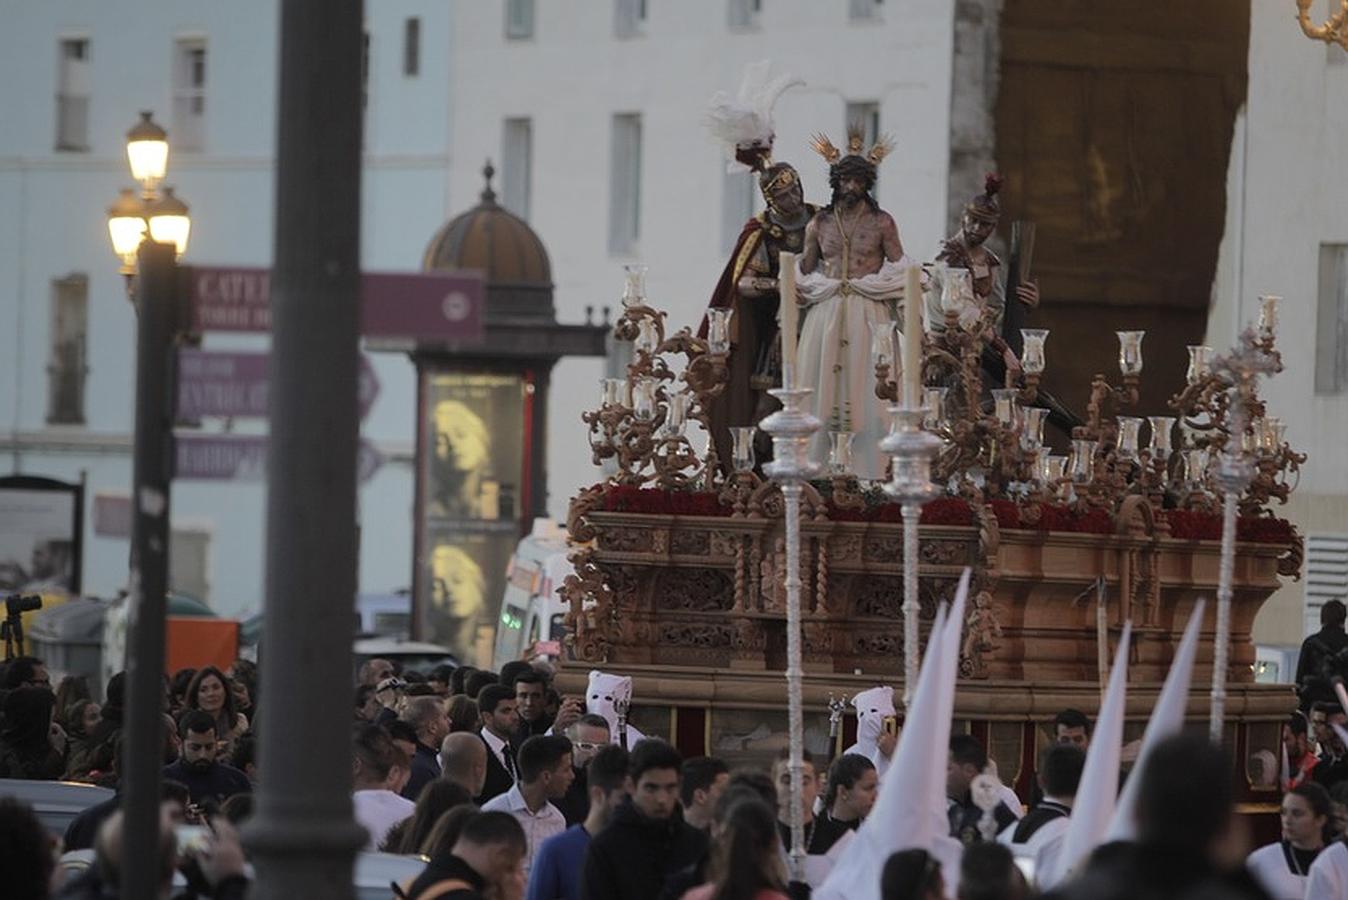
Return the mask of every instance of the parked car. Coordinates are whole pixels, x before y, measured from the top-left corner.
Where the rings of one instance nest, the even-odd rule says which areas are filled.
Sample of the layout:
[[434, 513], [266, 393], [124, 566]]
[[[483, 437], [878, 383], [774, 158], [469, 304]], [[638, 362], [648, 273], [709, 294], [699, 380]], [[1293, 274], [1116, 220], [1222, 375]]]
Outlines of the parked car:
[[447, 648], [437, 644], [386, 637], [357, 638], [353, 646], [354, 664], [357, 669], [366, 661], [373, 658], [384, 658], [404, 668], [427, 673], [437, 665], [448, 664], [456, 667], [460, 665], [458, 658]]
[[14, 797], [32, 806], [38, 818], [47, 829], [59, 838], [63, 837], [70, 822], [86, 809], [112, 798], [115, 792], [110, 789], [80, 782], [7, 779], [0, 779], [0, 797]]

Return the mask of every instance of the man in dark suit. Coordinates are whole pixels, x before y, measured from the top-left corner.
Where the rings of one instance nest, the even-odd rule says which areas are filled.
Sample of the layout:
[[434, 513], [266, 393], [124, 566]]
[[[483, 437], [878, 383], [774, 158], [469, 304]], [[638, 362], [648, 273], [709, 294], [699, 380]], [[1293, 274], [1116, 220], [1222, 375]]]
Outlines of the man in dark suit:
[[511, 742], [519, 727], [519, 722], [514, 689], [501, 684], [489, 684], [482, 688], [476, 697], [482, 724], [480, 735], [487, 748], [487, 772], [482, 794], [474, 800], [480, 805], [510, 790], [516, 780], [515, 749]]

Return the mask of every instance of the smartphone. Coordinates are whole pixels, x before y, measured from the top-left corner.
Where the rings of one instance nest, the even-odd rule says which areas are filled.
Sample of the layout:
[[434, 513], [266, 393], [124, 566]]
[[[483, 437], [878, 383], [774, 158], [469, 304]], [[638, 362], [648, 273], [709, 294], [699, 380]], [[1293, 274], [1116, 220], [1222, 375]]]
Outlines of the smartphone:
[[898, 724], [896, 716], [888, 716], [883, 719], [882, 725], [884, 733], [888, 734], [892, 736], [897, 736], [898, 732]]

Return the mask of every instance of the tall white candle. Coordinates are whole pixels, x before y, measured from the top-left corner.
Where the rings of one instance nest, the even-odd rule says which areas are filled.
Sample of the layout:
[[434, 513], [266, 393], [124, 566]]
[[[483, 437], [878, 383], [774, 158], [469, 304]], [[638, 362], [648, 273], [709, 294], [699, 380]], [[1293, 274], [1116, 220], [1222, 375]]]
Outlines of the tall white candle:
[[918, 408], [922, 399], [921, 370], [923, 328], [922, 323], [923, 299], [920, 280], [920, 266], [913, 264], [906, 269], [903, 327], [903, 405], [910, 409]]
[[784, 376], [784, 387], [792, 387], [796, 385], [786, 383], [787, 374], [794, 376], [797, 359], [797, 330], [798, 312], [796, 292], [796, 254], [789, 252], [780, 252], [779, 257], [780, 320]]

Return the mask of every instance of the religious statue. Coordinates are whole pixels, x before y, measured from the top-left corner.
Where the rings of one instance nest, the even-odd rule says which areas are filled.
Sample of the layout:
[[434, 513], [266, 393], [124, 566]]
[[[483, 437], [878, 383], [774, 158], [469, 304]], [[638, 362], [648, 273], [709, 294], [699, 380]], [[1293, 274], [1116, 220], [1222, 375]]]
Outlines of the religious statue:
[[[710, 300], [710, 308], [733, 308], [730, 326], [731, 348], [727, 387], [711, 406], [712, 434], [720, 464], [728, 467], [733, 457], [729, 428], [755, 425], [781, 405], [766, 392], [781, 384], [781, 356], [778, 321], [779, 315], [778, 256], [781, 251], [801, 252], [805, 228], [817, 208], [805, 202], [798, 171], [788, 163], [771, 161], [774, 138], [771, 110], [782, 90], [801, 82], [785, 75], [769, 81], [767, 61], [748, 65], [736, 99], [720, 91], [712, 99], [707, 118], [708, 127], [725, 145], [733, 160], [731, 169], [756, 175], [766, 209], [745, 223]], [[765, 433], [755, 439], [755, 454], [759, 464], [771, 458], [771, 440]]]
[[798, 264], [798, 301], [804, 310], [798, 353], [798, 385], [812, 389], [812, 411], [824, 426], [815, 438], [812, 456], [821, 461], [826, 457], [830, 431], [854, 433], [853, 472], [862, 479], [883, 479], [886, 466], [877, 446], [889, 429], [889, 418], [882, 400], [876, 397], [871, 357], [872, 333], [893, 328], [903, 299], [905, 270], [915, 263], [904, 255], [894, 218], [879, 207], [872, 195], [878, 166], [892, 146], [882, 137], [863, 155], [863, 138], [859, 128], [849, 128], [846, 156], [823, 135], [816, 136], [812, 146], [830, 165], [831, 203], [813, 215], [805, 232], [803, 254]]
[[[977, 319], [986, 308], [993, 311], [991, 345], [1006, 367], [1014, 374], [1020, 371], [1020, 361], [1001, 336], [1001, 322], [1005, 307], [1005, 282], [1000, 259], [985, 245], [999, 223], [1001, 212], [998, 196], [1003, 179], [990, 172], [985, 178], [984, 191], [966, 203], [958, 233], [944, 242], [935, 260], [947, 268], [968, 270], [972, 284], [973, 302], [961, 315], [962, 322], [966, 317]], [[932, 290], [926, 296], [928, 330], [941, 331], [944, 327], [944, 313], [942, 307], [942, 268], [937, 266], [931, 281]], [[1040, 297], [1037, 285], [1029, 282], [1016, 286], [1017, 299], [1027, 307], [1037, 308]]]
[[[927, 329], [936, 333], [944, 329], [944, 273], [951, 268], [968, 271], [972, 292], [960, 314], [961, 322], [970, 327], [981, 318], [985, 310], [991, 310], [990, 337], [982, 362], [989, 386], [1013, 383], [1021, 373], [1020, 360], [1004, 338], [1003, 317], [1006, 310], [1006, 279], [1000, 259], [985, 245], [1000, 223], [1001, 211], [999, 193], [1004, 179], [994, 173], [987, 173], [983, 193], [974, 196], [964, 207], [959, 232], [943, 242], [929, 279], [925, 302]], [[1041, 385], [1035, 403], [1049, 409], [1048, 420], [1067, 434], [1082, 421], [1055, 396]], [[1026, 281], [1015, 286], [1016, 300], [1028, 309], [1037, 309], [1041, 300], [1037, 283]]]

